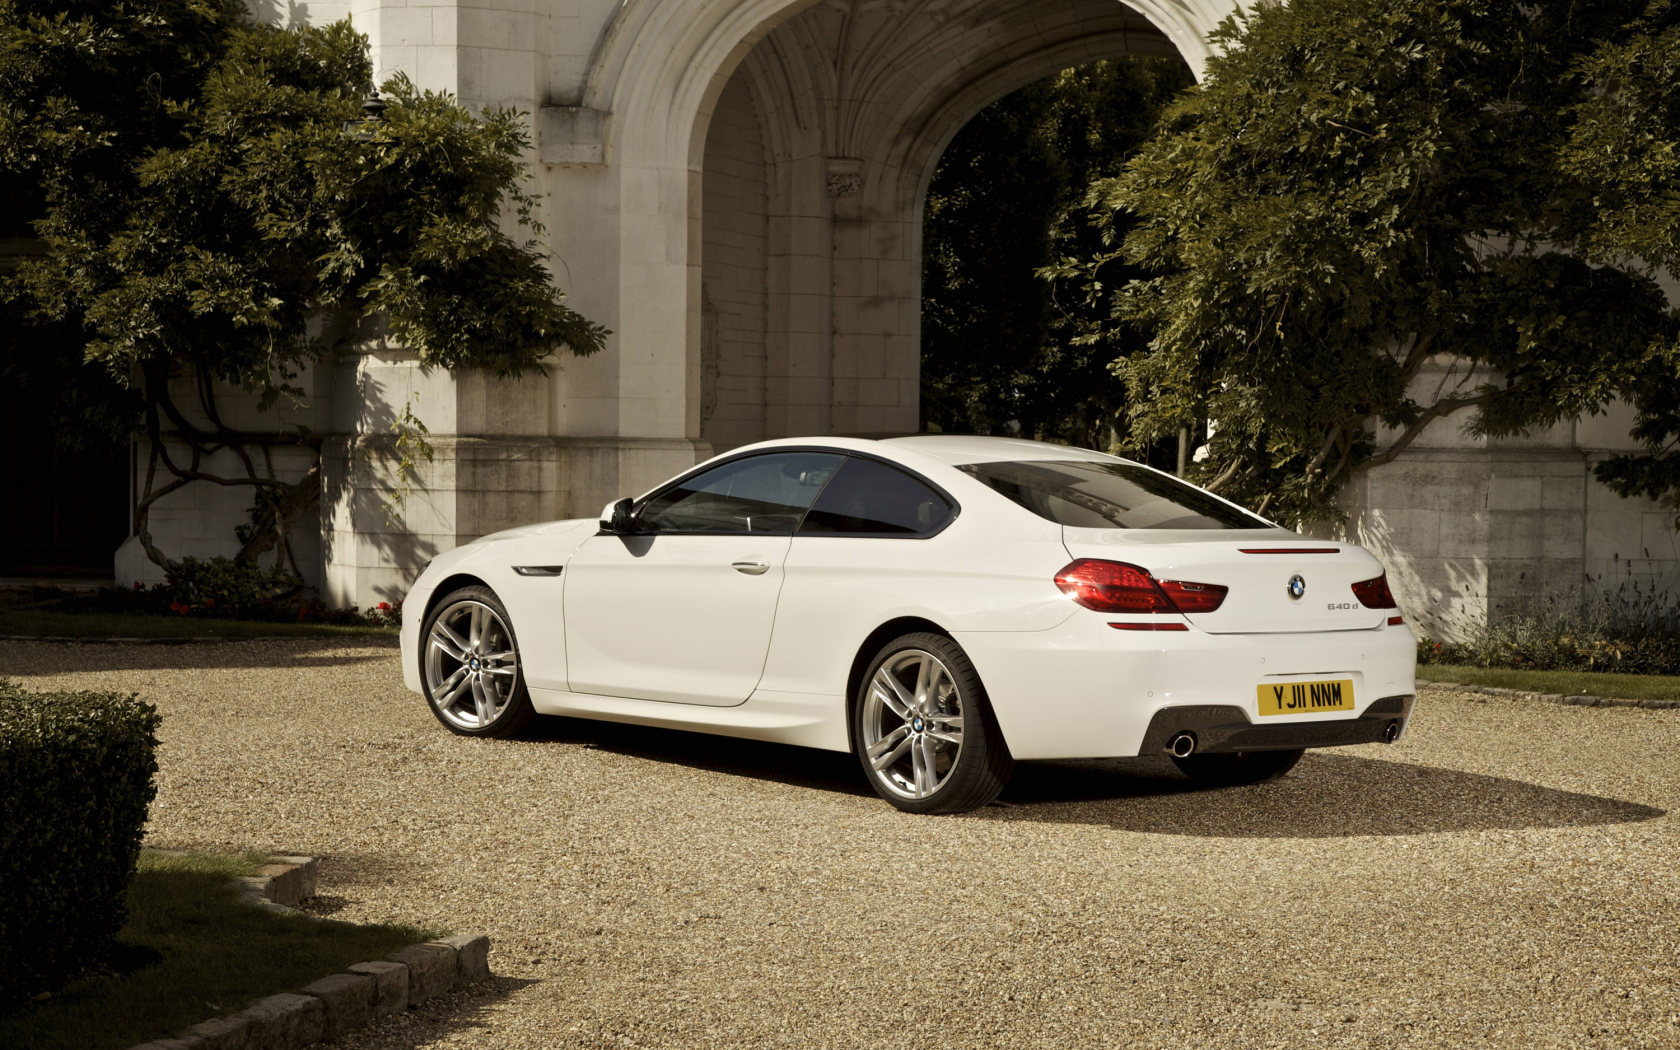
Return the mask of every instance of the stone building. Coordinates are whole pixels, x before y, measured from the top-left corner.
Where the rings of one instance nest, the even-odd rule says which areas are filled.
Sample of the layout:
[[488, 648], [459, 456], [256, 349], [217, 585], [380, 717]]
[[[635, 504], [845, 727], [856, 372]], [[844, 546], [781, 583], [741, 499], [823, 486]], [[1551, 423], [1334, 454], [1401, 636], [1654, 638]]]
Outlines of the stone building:
[[[469, 106], [506, 105], [531, 113], [537, 145], [534, 166], [556, 273], [577, 309], [615, 332], [600, 356], [558, 361], [547, 377], [514, 382], [420, 370], [401, 348], [373, 343], [306, 376], [312, 399], [291, 413], [327, 437], [319, 533], [297, 537], [300, 560], [333, 604], [367, 605], [396, 596], [431, 554], [515, 523], [592, 513], [710, 455], [762, 438], [806, 434], [896, 435], [918, 429], [921, 209], [932, 170], [954, 132], [994, 99], [1073, 64], [1128, 54], [1179, 54], [1198, 75], [1209, 52], [1206, 33], [1233, 9], [1229, 0], [643, 0], [311, 0], [280, 6], [259, 0], [261, 16], [280, 22], [349, 19], [369, 38], [379, 76], [402, 70], [423, 87], [451, 91]], [[1467, 441], [1454, 420], [1441, 421], [1399, 462], [1359, 478], [1349, 491], [1350, 531], [1387, 558], [1408, 606], [1471, 615], [1518, 595], [1575, 589], [1589, 576], [1667, 585], [1677, 566], [1676, 536], [1655, 506], [1619, 499], [1590, 479], [1591, 462], [1628, 443], [1623, 416], [1566, 425], [1523, 441]], [[172, 555], [231, 553], [248, 497], [197, 485], [153, 511], [152, 534]], [[382, 507], [392, 475], [391, 423], [407, 404], [428, 425], [436, 455], [395, 525]], [[151, 579], [155, 572], [131, 540], [117, 556], [120, 579]]]

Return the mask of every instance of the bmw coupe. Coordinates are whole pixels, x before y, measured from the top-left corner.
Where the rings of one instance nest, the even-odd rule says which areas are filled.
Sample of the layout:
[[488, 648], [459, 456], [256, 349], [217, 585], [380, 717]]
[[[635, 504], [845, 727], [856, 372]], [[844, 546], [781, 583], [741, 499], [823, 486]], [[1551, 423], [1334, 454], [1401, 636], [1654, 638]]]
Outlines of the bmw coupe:
[[937, 435], [879, 440], [836, 438], [779, 440], [743, 447], [703, 463], [639, 497], [610, 504], [599, 518], [529, 525], [488, 536], [439, 555], [420, 575], [406, 600], [402, 647], [405, 680], [450, 731], [471, 736], [511, 736], [541, 713], [653, 725], [854, 752], [875, 791], [911, 813], [956, 813], [987, 804], [1001, 792], [1017, 760], [1164, 755], [1194, 780], [1223, 785], [1260, 782], [1284, 775], [1308, 748], [1397, 741], [1414, 705], [1415, 645], [1376, 558], [1356, 545], [1305, 538], [1170, 474], [1098, 452], [1021, 440]]

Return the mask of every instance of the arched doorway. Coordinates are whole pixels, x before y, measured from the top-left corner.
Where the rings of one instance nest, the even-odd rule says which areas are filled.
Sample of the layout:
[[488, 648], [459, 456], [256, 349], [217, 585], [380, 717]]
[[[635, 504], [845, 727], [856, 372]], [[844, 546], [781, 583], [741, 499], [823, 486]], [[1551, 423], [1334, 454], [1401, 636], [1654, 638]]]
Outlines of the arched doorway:
[[921, 219], [928, 181], [945, 144], [979, 110], [1005, 94], [1072, 65], [1126, 54], [1177, 55], [1173, 42], [1142, 15], [1115, 0], [974, 0], [892, 4], [859, 2], [810, 6], [775, 26], [751, 47], [717, 93], [709, 114], [700, 165], [700, 259], [695, 330], [700, 436], [719, 451], [758, 439], [805, 433], [884, 435], [918, 430], [921, 281]]

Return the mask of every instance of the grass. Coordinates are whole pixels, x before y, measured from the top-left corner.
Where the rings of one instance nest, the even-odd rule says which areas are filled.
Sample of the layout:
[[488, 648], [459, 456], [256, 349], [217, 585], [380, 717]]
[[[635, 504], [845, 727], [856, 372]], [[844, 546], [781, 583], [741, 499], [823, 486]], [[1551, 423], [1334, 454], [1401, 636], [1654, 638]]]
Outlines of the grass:
[[17, 635], [89, 638], [174, 638], [213, 637], [235, 639], [258, 637], [338, 637], [359, 635], [396, 636], [396, 628], [213, 619], [192, 617], [111, 613], [72, 613], [35, 609], [0, 608], [0, 636]]
[[114, 969], [128, 972], [77, 979], [49, 999], [29, 1003], [0, 1020], [0, 1046], [13, 1050], [123, 1050], [143, 1042], [179, 1034], [186, 1027], [218, 1015], [237, 1012], [261, 997], [293, 990], [354, 963], [383, 957], [398, 948], [435, 937], [438, 933], [405, 926], [358, 925], [269, 912], [242, 903], [227, 885], [234, 876], [253, 874], [262, 856], [194, 855], [180, 858], [143, 852], [129, 896], [129, 919], [119, 936]]
[[1586, 672], [1515, 670], [1444, 664], [1426, 664], [1417, 666], [1417, 678], [1426, 681], [1447, 681], [1544, 693], [1661, 700], [1680, 699], [1680, 676], [1669, 676]]

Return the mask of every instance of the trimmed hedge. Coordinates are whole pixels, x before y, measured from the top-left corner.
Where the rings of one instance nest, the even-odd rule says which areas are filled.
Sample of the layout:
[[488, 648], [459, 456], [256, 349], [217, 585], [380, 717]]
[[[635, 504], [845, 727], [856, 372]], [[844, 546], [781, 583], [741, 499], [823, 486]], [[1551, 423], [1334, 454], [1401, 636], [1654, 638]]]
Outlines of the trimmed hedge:
[[98, 961], [125, 920], [127, 888], [134, 873], [148, 807], [155, 794], [157, 709], [134, 696], [95, 692], [31, 693], [0, 679], [0, 1000], [45, 990], [82, 966]]

